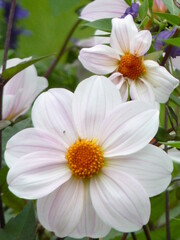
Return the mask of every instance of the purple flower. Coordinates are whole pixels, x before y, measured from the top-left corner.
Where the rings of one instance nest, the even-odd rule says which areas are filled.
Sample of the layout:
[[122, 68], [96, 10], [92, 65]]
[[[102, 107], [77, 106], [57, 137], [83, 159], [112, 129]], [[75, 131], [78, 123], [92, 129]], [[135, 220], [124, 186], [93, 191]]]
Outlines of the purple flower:
[[[15, 9], [14, 15], [14, 19], [12, 29], [10, 43], [10, 47], [11, 49], [15, 49], [16, 48], [18, 36], [21, 34], [23, 34], [27, 31], [25, 31], [23, 29], [16, 27], [16, 22], [20, 19], [26, 18], [29, 14], [29, 12], [21, 7], [19, 4], [16, 4]], [[10, 11], [11, 5], [11, 1], [1, 0], [0, 1], [0, 8], [1, 8], [5, 11], [3, 12], [4, 16], [5, 22], [8, 23]]]
[[122, 16], [121, 18], [123, 18], [129, 14], [134, 18], [136, 18], [138, 16], [139, 4], [135, 3], [132, 3], [131, 7], [128, 7], [125, 12]]
[[[165, 45], [166, 45], [164, 41], [162, 40], [166, 40], [168, 39], [172, 36], [173, 36], [176, 30], [176, 29], [175, 27], [172, 31], [166, 30], [163, 31], [159, 33], [155, 41], [154, 47], [157, 51], [165, 49], [164, 50], [165, 52], [167, 51], [167, 47], [164, 49]], [[177, 57], [175, 56], [180, 56], [180, 48], [173, 46], [171, 50], [170, 55], [173, 58]]]

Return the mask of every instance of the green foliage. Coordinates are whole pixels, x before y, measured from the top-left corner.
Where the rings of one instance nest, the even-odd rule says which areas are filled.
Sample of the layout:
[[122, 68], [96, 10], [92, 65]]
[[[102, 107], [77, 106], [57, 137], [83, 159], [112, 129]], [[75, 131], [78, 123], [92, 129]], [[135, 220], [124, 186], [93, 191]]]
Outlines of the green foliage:
[[112, 28], [111, 19], [99, 19], [101, 20], [97, 20], [92, 22], [85, 23], [84, 26], [88, 26], [94, 28], [94, 29], [98, 29], [104, 31], [110, 32]]
[[149, 1], [148, 0], [144, 0], [140, 6], [139, 9], [139, 15], [140, 19], [142, 19], [143, 20], [147, 15], [148, 10], [149, 6]]
[[167, 8], [170, 12], [170, 13], [175, 15], [179, 15], [180, 11], [175, 5], [173, 1], [174, 0], [162, 0]]
[[158, 15], [163, 21], [165, 19], [170, 23], [174, 25], [179, 25], [180, 23], [180, 17], [172, 14], [166, 13], [156, 13], [157, 17]]
[[34, 208], [32, 202], [29, 202], [20, 214], [19, 214], [14, 218], [13, 218], [9, 221], [5, 227], [5, 229], [0, 229], [0, 234], [1, 240], [34, 240], [36, 231], [36, 221], [35, 217]]
[[17, 65], [13, 67], [11, 67], [2, 72], [2, 74], [1, 74], [4, 80], [6, 80], [6, 81], [10, 79], [15, 75], [24, 69], [35, 63], [48, 57], [50, 56], [42, 56], [44, 57], [35, 58], [31, 58], [22, 62]]
[[57, 16], [63, 14], [63, 13], [72, 9], [78, 5], [79, 4], [79, 0], [73, 0], [69, 1], [65, 0], [49, 0], [50, 8], [51, 6], [52, 14], [53, 16]]
[[132, 0], [125, 0], [126, 4], [127, 3], [130, 7], [132, 3]]
[[171, 45], [175, 46], [180, 47], [180, 37], [176, 38], [172, 38], [167, 40], [163, 40], [164, 42], [170, 45]]
[[155, 137], [155, 139], [161, 142], [163, 141], [167, 141], [172, 139], [172, 136], [170, 135], [169, 134], [166, 129], [165, 129], [161, 127], [159, 127], [158, 131]]
[[180, 141], [169, 141], [167, 142], [163, 142], [164, 145], [166, 145], [177, 148], [180, 148]]

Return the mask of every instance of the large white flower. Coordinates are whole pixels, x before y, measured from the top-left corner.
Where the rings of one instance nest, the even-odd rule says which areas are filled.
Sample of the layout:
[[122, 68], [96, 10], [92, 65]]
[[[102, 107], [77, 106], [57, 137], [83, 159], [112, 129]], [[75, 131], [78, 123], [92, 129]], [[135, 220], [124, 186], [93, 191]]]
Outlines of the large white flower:
[[[20, 116], [26, 113], [26, 112], [30, 107], [33, 102], [40, 92], [47, 88], [48, 84], [47, 80], [43, 77], [38, 77], [37, 74], [35, 67], [32, 65], [27, 68], [23, 70], [10, 79], [6, 85], [5, 85], [3, 93], [3, 120], [6, 120], [13, 121]], [[15, 58], [7, 61], [7, 68], [9, 68], [14, 66], [26, 60], [27, 59], [23, 59]]]
[[115, 73], [110, 78], [118, 87], [124, 100], [127, 100], [128, 94], [128, 87], [130, 86], [130, 98], [145, 101], [156, 101], [160, 103], [165, 103], [168, 99], [170, 94], [179, 83], [179, 81], [175, 78], [163, 67], [156, 62], [151, 60], [144, 60], [143, 56], [148, 50], [151, 44], [152, 38], [151, 34], [148, 30], [138, 31], [131, 15], [127, 15], [124, 19], [120, 19], [116, 18], [112, 20], [112, 30], [110, 38], [110, 46], [104, 45], [97, 45], [91, 48], [83, 48], [80, 52], [79, 59], [85, 68], [96, 74], [104, 74]]
[[32, 111], [32, 120], [35, 128], [25, 129], [14, 136], [8, 141], [5, 154], [5, 159], [10, 169], [7, 179], [10, 190], [19, 197], [29, 199], [38, 199], [37, 204], [38, 217], [43, 226], [60, 237], [71, 236], [77, 238], [88, 236], [94, 238], [103, 237], [113, 228], [126, 232], [139, 230], [142, 226], [148, 222], [150, 214], [150, 204], [149, 197], [159, 194], [166, 189], [171, 179], [172, 162], [168, 156], [163, 150], [148, 144], [155, 134], [158, 128], [159, 112], [147, 103], [133, 101], [122, 104], [119, 92], [113, 83], [103, 76], [92, 76], [79, 84], [74, 94], [66, 89], [52, 89], [40, 95], [35, 102]]
[[87, 5], [82, 11], [80, 17], [85, 20], [90, 21], [94, 21], [100, 19], [106, 18], [110, 18], [121, 17], [125, 12], [128, 7], [129, 7], [127, 3], [123, 0], [95, 0]]

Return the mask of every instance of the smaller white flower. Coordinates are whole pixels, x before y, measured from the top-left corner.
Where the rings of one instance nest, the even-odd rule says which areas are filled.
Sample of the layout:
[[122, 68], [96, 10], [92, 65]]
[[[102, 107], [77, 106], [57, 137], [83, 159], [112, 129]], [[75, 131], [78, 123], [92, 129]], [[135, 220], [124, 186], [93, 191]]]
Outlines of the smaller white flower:
[[85, 68], [94, 73], [104, 75], [104, 74], [115, 73], [110, 76], [110, 80], [117, 84], [121, 93], [123, 99], [126, 101], [128, 96], [128, 87], [130, 87], [130, 97], [137, 100], [164, 103], [168, 100], [169, 96], [173, 90], [180, 82], [175, 78], [163, 67], [156, 62], [151, 60], [144, 60], [143, 55], [147, 52], [150, 47], [152, 39], [151, 33], [147, 30], [139, 31], [136, 26], [131, 15], [127, 15], [124, 19], [113, 18], [112, 23], [112, 30], [110, 38], [110, 46], [104, 45], [97, 45], [91, 48], [85, 48], [80, 51], [79, 59]]
[[82, 11], [80, 17], [81, 18], [88, 21], [94, 21], [99, 19], [110, 18], [121, 17], [129, 6], [128, 5], [124, 0], [95, 0], [87, 5]]
[[176, 56], [175, 58], [171, 58], [173, 67], [176, 69], [180, 70], [180, 56]]
[[[46, 88], [47, 88], [48, 84], [47, 80], [43, 77], [39, 77], [37, 76], [37, 72], [33, 64], [27, 68], [23, 70], [10, 79], [6, 85], [5, 85], [3, 93], [3, 120], [11, 121], [15, 121], [18, 117], [26, 113], [35, 99], [39, 94], [42, 91]], [[23, 59], [15, 58], [7, 61], [7, 68], [13, 67], [26, 60], [27, 59]]]
[[180, 164], [180, 150], [179, 150], [175, 148], [171, 148], [173, 149], [169, 149], [168, 152], [169, 157], [175, 162], [179, 164]]

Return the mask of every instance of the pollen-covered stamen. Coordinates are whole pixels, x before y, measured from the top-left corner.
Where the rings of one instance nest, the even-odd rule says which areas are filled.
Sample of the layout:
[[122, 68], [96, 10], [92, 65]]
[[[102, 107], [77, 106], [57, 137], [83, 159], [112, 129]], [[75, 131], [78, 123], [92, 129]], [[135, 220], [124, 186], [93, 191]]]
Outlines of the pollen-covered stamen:
[[74, 175], [83, 178], [89, 178], [93, 175], [98, 173], [102, 167], [103, 167], [104, 163], [103, 153], [101, 149], [97, 144], [95, 140], [89, 141], [86, 139], [79, 139], [72, 145], [71, 145], [67, 151], [66, 156], [67, 161], [68, 159], [68, 165]]
[[118, 72], [120, 72], [124, 77], [128, 77], [130, 79], [134, 80], [141, 76], [146, 70], [142, 60], [142, 57], [137, 57], [131, 54], [125, 54], [121, 59], [119, 63]]

